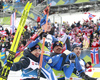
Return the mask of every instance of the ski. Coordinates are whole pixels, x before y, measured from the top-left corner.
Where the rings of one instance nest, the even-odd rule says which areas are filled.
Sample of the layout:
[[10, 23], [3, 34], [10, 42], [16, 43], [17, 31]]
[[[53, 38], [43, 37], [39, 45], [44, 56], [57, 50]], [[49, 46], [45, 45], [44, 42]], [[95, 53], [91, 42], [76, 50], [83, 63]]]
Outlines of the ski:
[[32, 4], [33, 3], [28, 2], [25, 7], [22, 15], [17, 29], [13, 42], [10, 49], [9, 54], [7, 58], [7, 62], [4, 66], [1, 73], [1, 78], [2, 76], [3, 80], [7, 80], [8, 74], [9, 76], [10, 69], [13, 63], [17, 49], [21, 35], [22, 34], [25, 23], [30, 9]]

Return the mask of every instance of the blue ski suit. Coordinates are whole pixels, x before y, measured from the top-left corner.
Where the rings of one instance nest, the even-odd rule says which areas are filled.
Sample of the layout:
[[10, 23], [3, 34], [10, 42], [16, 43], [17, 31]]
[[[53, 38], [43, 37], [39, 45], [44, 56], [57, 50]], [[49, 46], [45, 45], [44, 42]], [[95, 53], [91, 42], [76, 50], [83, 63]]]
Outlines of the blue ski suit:
[[[63, 53], [64, 54], [59, 54], [51, 56], [52, 57], [47, 57], [46, 59], [47, 63], [49, 59], [50, 60], [51, 58], [52, 62], [52, 63], [49, 64], [51, 67], [57, 70], [63, 70], [65, 75], [65, 76], [69, 78], [73, 72], [74, 67], [76, 67], [76, 68], [80, 74], [81, 73], [85, 71], [83, 70], [82, 69], [82, 68], [79, 62], [78, 58], [76, 54], [72, 52], [73, 53], [71, 53], [67, 55]], [[75, 61], [75, 63], [71, 63], [69, 67], [66, 66], [67, 63], [70, 62], [69, 55], [73, 55], [72, 54], [76, 56]], [[57, 54], [55, 53], [50, 53], [53, 54]], [[60, 80], [60, 79], [59, 78], [59, 80]]]
[[[20, 61], [16, 63], [13, 63], [13, 65], [11, 69], [13, 71], [23, 70], [22, 71], [22, 79], [25, 80], [29, 80], [27, 79], [32, 80], [36, 80], [38, 75], [38, 71], [37, 73], [39, 67], [39, 63], [40, 59], [39, 61], [40, 57], [38, 58], [36, 57], [32, 54], [30, 52], [27, 48], [26, 51], [25, 49], [23, 54], [25, 55], [20, 59]], [[45, 63], [47, 62], [44, 61], [44, 58], [43, 61], [41, 71], [45, 77], [49, 80], [57, 80], [57, 79], [54, 73], [49, 65]]]

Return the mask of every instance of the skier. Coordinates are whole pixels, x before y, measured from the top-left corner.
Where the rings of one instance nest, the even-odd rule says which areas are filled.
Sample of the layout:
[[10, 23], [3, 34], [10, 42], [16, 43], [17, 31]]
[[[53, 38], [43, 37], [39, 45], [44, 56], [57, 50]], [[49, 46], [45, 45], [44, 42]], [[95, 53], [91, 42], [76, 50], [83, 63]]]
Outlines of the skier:
[[[48, 49], [51, 50], [51, 44], [55, 42], [56, 41], [58, 41], [58, 39], [53, 36], [54, 35], [49, 34], [50, 30], [51, 32], [51, 27], [52, 29], [50, 18], [47, 22], [47, 28], [46, 32], [45, 43], [49, 43], [46, 45], [48, 45]], [[47, 18], [46, 14], [45, 16], [42, 20], [41, 18], [40, 25], [43, 30], [45, 30], [46, 24], [46, 16]], [[66, 40], [68, 36], [68, 35], [64, 34], [62, 38], [61, 37], [60, 42], [61, 40], [64, 44]], [[42, 39], [40, 42], [43, 43]], [[50, 53], [49, 54], [50, 56]]]
[[[84, 60], [80, 58], [80, 54], [81, 54], [81, 45], [77, 43], [74, 43], [72, 47], [72, 52], [74, 52], [77, 55], [79, 62], [83, 70], [85, 71], [86, 70], [86, 65], [87, 63], [86, 64]], [[78, 76], [80, 77], [80, 75], [76, 68], [75, 67], [73, 72]], [[91, 76], [89, 80], [96, 80], [96, 78], [92, 78]], [[87, 80], [88, 80], [88, 79]]]
[[[23, 52], [24, 56], [18, 61], [20, 62], [14, 63], [13, 64], [11, 70], [14, 71], [22, 70], [22, 80], [38, 80], [38, 71], [39, 67], [40, 55], [40, 50], [41, 50], [39, 45], [37, 44], [36, 44], [38, 40], [38, 39], [32, 42], [28, 45], [28, 49], [24, 50], [24, 54]], [[57, 80], [56, 77], [51, 68], [48, 64], [45, 64], [47, 63], [43, 60], [41, 71], [48, 80]]]
[[[56, 41], [53, 46], [53, 51], [55, 52], [51, 53], [51, 59], [50, 57], [46, 59], [48, 60], [46, 61], [48, 61], [50, 66], [55, 69], [58, 70], [63, 70], [66, 77], [70, 77], [73, 71], [73, 70], [75, 66], [78, 71], [81, 77], [86, 80], [93, 80], [91, 79], [95, 80], [97, 79], [94, 79], [85, 74], [85, 73], [80, 64], [78, 58], [76, 54], [72, 52], [66, 52], [68, 53], [65, 52], [61, 54], [60, 52], [62, 51], [62, 42], [60, 41]], [[74, 65], [70, 64], [69, 68], [67, 68], [69, 67], [64, 65], [68, 63], [68, 62], [73, 63], [74, 63]], [[61, 80], [65, 80], [63, 79], [58, 79]]]

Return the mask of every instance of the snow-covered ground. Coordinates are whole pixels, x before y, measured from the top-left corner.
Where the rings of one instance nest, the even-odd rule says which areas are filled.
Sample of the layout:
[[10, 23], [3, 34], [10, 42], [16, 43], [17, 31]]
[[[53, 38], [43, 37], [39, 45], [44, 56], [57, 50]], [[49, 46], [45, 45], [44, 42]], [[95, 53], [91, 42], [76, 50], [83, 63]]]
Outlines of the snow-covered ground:
[[[72, 13], [71, 15], [70, 13], [54, 14], [49, 16], [49, 19], [51, 20], [51, 23], [55, 23], [56, 21], [57, 23], [62, 24], [64, 20], [64, 22], [67, 22], [68, 21], [69, 25], [71, 25], [72, 23], [74, 23], [74, 20], [75, 22], [81, 21], [82, 24], [84, 20], [88, 19], [89, 14], [84, 14], [84, 12], [76, 12], [76, 13]], [[94, 20], [95, 24], [97, 19], [99, 19], [100, 18], [100, 11], [95, 12], [95, 11], [89, 11], [92, 14], [97, 16], [92, 19], [92, 20]], [[16, 24], [15, 27], [18, 27], [20, 21], [20, 18], [18, 18], [16, 19]], [[27, 19], [25, 24], [29, 25], [30, 23], [32, 26], [34, 25], [32, 25], [32, 21]], [[10, 29], [10, 25], [3, 25], [4, 28], [6, 28], [7, 27], [8, 29]], [[83, 20], [83, 19], [85, 19]], [[36, 24], [35, 24], [36, 25]]]
[[[72, 12], [74, 13], [69, 14], [71, 13], [63, 13], [59, 14], [61, 13], [57, 14], [54, 14], [49, 16], [50, 19], [52, 23], [56, 23], [55, 22], [62, 24], [64, 20], [64, 22], [67, 22], [68, 21], [71, 26], [72, 22], [73, 24], [75, 20], [75, 22], [81, 21], [82, 24], [83, 22], [83, 18], [84, 20], [88, 19], [89, 14], [84, 14], [84, 12], [74, 12], [76, 13]], [[93, 19], [95, 23], [96, 21], [100, 16], [100, 11], [95, 11], [97, 12], [93, 11], [90, 11], [88, 12], [94, 15], [95, 15], [97, 16], [92, 19], [92, 21]]]
[[[20, 80], [21, 78], [21, 71], [15, 71], [17, 72], [11, 71], [10, 72], [10, 73], [8, 77], [8, 80]], [[93, 71], [91, 72], [86, 72], [86, 74], [92, 77], [98, 77], [98, 80], [100, 80], [100, 68], [93, 68]], [[40, 80], [46, 80], [48, 79], [40, 78]], [[81, 80], [79, 79], [72, 79], [75, 80]]]
[[[23, 72], [19, 71], [10, 71], [9, 75], [7, 80], [20, 80], [21, 78], [21, 73]], [[42, 78], [39, 80], [48, 80], [43, 78]]]

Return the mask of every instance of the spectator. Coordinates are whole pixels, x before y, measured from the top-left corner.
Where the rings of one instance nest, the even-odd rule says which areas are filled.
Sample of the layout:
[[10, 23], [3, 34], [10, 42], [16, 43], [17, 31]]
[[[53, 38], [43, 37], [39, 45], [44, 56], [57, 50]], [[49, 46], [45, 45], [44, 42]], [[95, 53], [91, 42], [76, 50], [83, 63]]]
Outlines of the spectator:
[[38, 14], [37, 21], [37, 25], [39, 23], [41, 19], [39, 15]]
[[84, 40], [83, 41], [83, 49], [88, 49], [89, 47], [89, 45], [90, 41], [86, 35], [83, 35]]
[[0, 31], [4, 30], [2, 26], [0, 24]]
[[3, 0], [1, 0], [0, 3], [0, 11], [4, 11], [3, 10], [4, 3]]
[[91, 47], [96, 47], [94, 48], [99, 47], [99, 42], [98, 42], [96, 37], [94, 37]]
[[10, 0], [7, 2], [11, 3], [14, 1]]
[[9, 36], [10, 33], [8, 29], [6, 28], [5, 30], [7, 35]]
[[27, 30], [28, 29], [28, 25], [26, 25], [23, 27]]
[[86, 71], [88, 72], [92, 72], [92, 67], [91, 62], [87, 62], [85, 66], [86, 66]]

